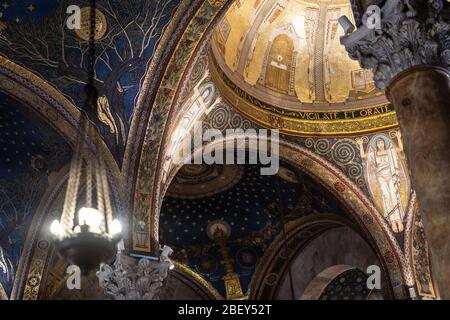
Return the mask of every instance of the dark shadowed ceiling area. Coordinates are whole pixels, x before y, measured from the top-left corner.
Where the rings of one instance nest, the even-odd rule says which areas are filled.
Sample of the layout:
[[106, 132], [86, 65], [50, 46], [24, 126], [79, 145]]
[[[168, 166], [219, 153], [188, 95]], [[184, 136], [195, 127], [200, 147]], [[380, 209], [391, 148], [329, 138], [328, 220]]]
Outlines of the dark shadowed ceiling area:
[[45, 192], [48, 185], [48, 176], [52, 171], [57, 171], [70, 160], [71, 150], [64, 140], [53, 129], [42, 123], [40, 119], [29, 116], [23, 112], [24, 106], [19, 102], [0, 92], [0, 265], [5, 267], [0, 269], [0, 283], [2, 283], [7, 295], [10, 294], [27, 232], [32, 218], [41, 198]]

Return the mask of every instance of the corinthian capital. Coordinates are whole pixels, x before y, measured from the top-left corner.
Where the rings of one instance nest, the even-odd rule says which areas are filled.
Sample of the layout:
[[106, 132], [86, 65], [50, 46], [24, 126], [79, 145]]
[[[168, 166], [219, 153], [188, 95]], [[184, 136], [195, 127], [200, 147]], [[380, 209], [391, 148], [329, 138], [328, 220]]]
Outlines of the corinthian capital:
[[441, 0], [387, 0], [381, 10], [381, 28], [377, 29], [363, 25], [356, 31], [341, 37], [341, 42], [346, 48], [351, 58], [359, 61], [362, 67], [373, 70], [375, 83], [379, 89], [384, 90], [396, 75], [412, 67], [425, 64], [439, 66], [449, 69], [450, 57], [450, 32], [449, 3]]
[[162, 262], [143, 259], [138, 260], [123, 254], [119, 252], [113, 265], [102, 264], [100, 271], [97, 272], [100, 287], [104, 289], [106, 293], [113, 297], [116, 300], [158, 300], [163, 286], [163, 283], [167, 276], [170, 265], [170, 262]]

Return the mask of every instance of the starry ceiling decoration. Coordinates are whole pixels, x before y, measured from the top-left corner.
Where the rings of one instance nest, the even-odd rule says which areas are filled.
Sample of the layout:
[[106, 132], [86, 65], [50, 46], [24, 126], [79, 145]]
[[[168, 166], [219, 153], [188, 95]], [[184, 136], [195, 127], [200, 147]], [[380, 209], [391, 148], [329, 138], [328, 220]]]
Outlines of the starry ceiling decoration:
[[332, 280], [324, 290], [319, 299], [320, 300], [367, 300], [371, 292], [368, 289], [366, 284], [368, 276], [362, 270], [354, 268], [346, 271], [342, 273]]
[[[219, 247], [208, 236], [207, 232], [208, 224], [217, 220], [224, 221], [229, 225], [230, 236], [227, 240], [227, 245], [233, 260], [234, 271], [239, 273], [244, 293], [248, 288], [250, 281], [259, 260], [268, 246], [281, 229], [280, 200], [285, 212], [285, 218], [290, 220], [316, 213], [334, 213], [343, 217], [349, 219], [345, 213], [340, 207], [336, 199], [313, 180], [307, 176], [298, 172], [286, 163], [281, 163], [280, 175], [266, 176], [260, 175], [260, 165], [242, 165], [243, 175], [237, 183], [219, 193], [211, 194], [205, 190], [203, 198], [198, 195], [194, 198], [188, 199], [176, 198], [169, 195], [165, 197], [160, 214], [160, 243], [169, 245], [175, 249], [173, 256], [178, 261], [188, 265], [208, 280], [224, 295], [225, 290], [222, 278], [225, 272]], [[224, 172], [223, 165], [212, 165], [211, 171]], [[195, 179], [190, 184], [185, 187], [191, 189]], [[202, 177], [197, 183], [204, 183]], [[276, 190], [279, 184], [280, 191]]]
[[25, 20], [32, 19], [37, 22], [40, 22], [46, 16], [53, 13], [57, 5], [57, 1], [53, 0], [4, 0], [0, 2], [0, 16], [4, 21], [11, 22], [20, 23]]
[[0, 92], [0, 227], [0, 282], [7, 295], [10, 295], [20, 257], [29, 226], [32, 218], [48, 184], [48, 176], [51, 172], [60, 170], [62, 166], [69, 162], [71, 154], [71, 149], [59, 135], [40, 120], [24, 113], [25, 108], [21, 103]]
[[[95, 85], [98, 91], [97, 111], [102, 122], [102, 133], [109, 147], [120, 164], [123, 154], [136, 102], [147, 67], [153, 56], [162, 34], [179, 4], [179, 0], [157, 0], [153, 1], [139, 0], [122, 1], [118, 0], [96, 0], [99, 37], [96, 42], [96, 57], [94, 62], [95, 74]], [[13, 61], [22, 65], [57, 87], [60, 91], [73, 101], [77, 107], [82, 108], [85, 97], [84, 86], [87, 81], [89, 60], [88, 53], [88, 42], [84, 36], [86, 27], [86, 20], [89, 16], [84, 9], [91, 5], [89, 0], [76, 1], [81, 9], [81, 30], [71, 30], [67, 28], [66, 21], [69, 16], [66, 12], [69, 5], [74, 5], [72, 0], [51, 0], [35, 1], [21, 0], [15, 1], [9, 0], [0, 2], [0, 53]]]

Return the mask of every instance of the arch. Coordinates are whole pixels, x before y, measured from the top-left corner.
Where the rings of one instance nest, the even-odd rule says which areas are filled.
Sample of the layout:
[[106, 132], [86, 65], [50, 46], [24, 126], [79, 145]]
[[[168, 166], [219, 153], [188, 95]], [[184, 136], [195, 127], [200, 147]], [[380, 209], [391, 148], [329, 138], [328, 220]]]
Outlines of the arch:
[[279, 234], [272, 242], [262, 258], [250, 283], [249, 296], [250, 300], [268, 300], [275, 299], [278, 293], [284, 279], [283, 275], [288, 273], [291, 269], [292, 263], [300, 253], [310, 242], [331, 230], [347, 226], [353, 229], [356, 227], [352, 226], [345, 220], [332, 214], [316, 214], [307, 216], [287, 224], [285, 234]]
[[251, 27], [245, 35], [241, 40], [238, 47], [238, 52], [241, 53], [238, 58], [236, 71], [242, 75], [247, 65], [248, 59], [250, 55], [254, 50], [256, 44], [252, 38], [258, 31], [264, 29], [269, 22], [270, 21], [263, 19], [270, 14], [276, 12], [276, 9], [280, 7], [279, 1], [273, 0], [267, 0], [265, 1], [261, 1], [257, 6], [250, 20], [249, 24]]
[[[324, 292], [332, 282], [342, 274], [348, 271], [356, 269], [355, 267], [347, 265], [334, 265], [324, 270], [315, 277], [309, 284], [302, 296], [300, 300], [320, 300]], [[371, 290], [367, 295], [366, 300], [384, 300], [382, 294], [378, 291]]]
[[346, 271], [353, 269], [354, 267], [347, 265], [335, 265], [325, 269], [321, 272], [309, 283], [302, 296], [299, 300], [319, 300], [323, 292], [332, 281], [338, 276]]
[[[180, 106], [189, 88], [188, 84], [191, 76], [195, 73], [194, 67], [202, 53], [208, 45], [207, 41], [233, 1], [227, 1], [204, 1], [193, 18], [178, 42], [178, 45], [171, 56], [177, 58], [170, 60], [159, 89], [155, 94], [155, 102], [151, 111], [150, 118], [142, 129], [145, 133], [140, 150], [136, 149], [129, 154], [130, 161], [136, 161], [136, 167], [127, 171], [128, 186], [132, 194], [132, 215], [130, 222], [131, 252], [138, 255], [158, 255], [158, 221], [155, 217], [160, 208], [164, 191], [171, 179], [164, 165], [168, 143], [169, 129], [175, 119]], [[391, 233], [388, 242], [385, 234], [384, 241], [380, 245], [397, 249], [389, 250], [392, 261], [399, 261], [401, 252]], [[370, 207], [367, 211], [373, 211], [372, 215], [376, 216], [376, 210], [368, 198], [354, 185], [356, 192], [351, 193], [356, 197], [363, 196], [357, 203]], [[324, 126], [332, 125], [334, 132], [336, 124], [324, 123], [317, 123], [317, 129], [323, 133]], [[379, 225], [383, 222], [371, 219], [369, 224], [376, 222], [378, 231], [389, 232]], [[395, 279], [400, 279], [405, 275], [397, 271]], [[311, 124], [304, 123], [301, 128], [311, 128]], [[138, 239], [142, 237], [144, 245], [138, 245]], [[202, 16], [200, 20], [200, 12], [208, 13], [207, 17]], [[172, 76], [168, 77], [168, 72], [175, 72]], [[352, 125], [358, 125], [359, 130], [360, 124], [353, 121]], [[281, 118], [271, 118], [279, 122]], [[397, 281], [399, 287], [402, 281]], [[390, 118], [393, 113], [389, 113]], [[404, 291], [400, 287], [399, 291]]]
[[6, 293], [1, 283], [0, 284], [0, 300], [9, 300], [7, 295], [6, 294]]
[[292, 66], [294, 63], [295, 54], [294, 53], [294, 42], [292, 38], [285, 34], [277, 35], [268, 49], [267, 61], [264, 62], [265, 70], [263, 68], [264, 76], [264, 85], [274, 90], [287, 94], [289, 94], [292, 90], [290, 86], [292, 75]]
[[177, 151], [180, 150], [187, 133], [191, 131], [197, 122], [208, 113], [214, 102], [216, 90], [214, 84], [210, 82], [202, 83], [200, 82], [194, 89], [193, 95], [185, 102], [181, 108], [178, 116], [174, 122], [174, 126], [170, 130], [170, 140], [166, 146], [163, 168], [163, 181], [165, 180], [167, 171], [168, 171], [169, 167], [177, 157]]
[[[295, 85], [295, 75], [297, 55], [298, 55], [300, 42], [300, 37], [295, 30], [292, 24], [290, 23], [282, 27], [275, 29], [270, 36], [265, 54], [258, 81], [257, 86], [263, 85], [273, 90], [292, 96], [296, 96]], [[271, 73], [280, 74], [284, 74], [283, 85], [285, 85], [281, 89], [274, 86], [271, 83], [273, 77]], [[283, 41], [288, 43], [282, 55], [282, 62], [277, 62], [278, 54], [274, 51], [277, 51], [277, 47], [282, 46]]]
[[[349, 266], [355, 264], [364, 267], [368, 264], [379, 263], [384, 272], [383, 282], [385, 283], [386, 294], [393, 296], [392, 283], [387, 275], [389, 267], [386, 262], [378, 253], [376, 248], [370, 241], [369, 236], [365, 235], [357, 226], [348, 221], [333, 214], [317, 214], [307, 216], [287, 224], [285, 235], [281, 234], [276, 237], [266, 251], [251, 281], [249, 293], [250, 299], [286, 299], [287, 273], [292, 272], [289, 276], [289, 285], [294, 299], [303, 299], [308, 290], [305, 281], [292, 289], [290, 281], [298, 281], [317, 278], [322, 270], [309, 271], [310, 274], [304, 277], [299, 269], [293, 268], [299, 260], [304, 263], [303, 259], [317, 258], [316, 253], [312, 256], [299, 256], [311, 245], [318, 240], [334, 233], [333, 237], [327, 239], [337, 241], [341, 232], [348, 234], [350, 230], [359, 236], [360, 241], [373, 250], [371, 254], [365, 256], [366, 261], [358, 261], [362, 256], [350, 257], [332, 261], [344, 263]], [[335, 278], [331, 277], [330, 282], [322, 281], [313, 285], [313, 293], [319, 292], [318, 296], [305, 297], [307, 299], [318, 299], [323, 290], [317, 290], [324, 287]], [[328, 263], [324, 261], [322, 268], [327, 267]], [[300, 289], [302, 296], [295, 293]], [[310, 253], [316, 250], [311, 248]]]
[[431, 267], [430, 254], [428, 244], [424, 235], [423, 227], [420, 209], [418, 205], [415, 192], [413, 192], [411, 196], [410, 206], [407, 215], [408, 218], [405, 230], [405, 255], [409, 264], [411, 265], [412, 272], [409, 281], [408, 286], [414, 289], [417, 295], [423, 299], [436, 299], [438, 296]]
[[[158, 90], [155, 94], [154, 102], [149, 119], [146, 123], [145, 135], [142, 140], [141, 148], [130, 155], [135, 160], [137, 168], [133, 173], [127, 172], [127, 176], [134, 180], [129, 182], [129, 187], [132, 192], [133, 199], [132, 208], [133, 213], [130, 221], [131, 253], [138, 255], [157, 255], [158, 250], [156, 234], [159, 226], [153, 224], [152, 213], [156, 210], [157, 192], [164, 171], [162, 166], [165, 155], [166, 139], [169, 133], [168, 124], [174, 120], [176, 108], [180, 103], [180, 98], [182, 90], [188, 90], [185, 86], [192, 72], [193, 64], [198, 57], [198, 53], [208, 46], [208, 40], [220, 19], [234, 0], [216, 1], [202, 1], [195, 16], [191, 20], [189, 25], [181, 36], [169, 62], [165, 70], [165, 74]], [[143, 238], [144, 245], [139, 245], [140, 239]]]
[[291, 22], [281, 27], [274, 29], [269, 39], [269, 43], [274, 43], [276, 39], [283, 35], [290, 38], [292, 41], [293, 47], [293, 51], [298, 52], [300, 48], [300, 43], [301, 35], [296, 32], [294, 27]]
[[147, 127], [150, 123], [151, 111], [151, 107], [154, 102], [155, 96], [161, 88], [158, 87], [163, 80], [165, 69], [171, 63], [170, 60], [179, 42], [179, 37], [183, 35], [187, 26], [195, 14], [202, 0], [195, 0], [193, 1], [181, 1], [178, 8], [165, 29], [160, 39], [153, 56], [148, 66], [141, 85], [141, 89], [135, 100], [135, 107], [133, 116], [131, 122], [123, 159], [122, 170], [125, 188], [124, 201], [130, 208], [133, 196], [135, 179], [138, 169], [138, 164], [140, 160], [140, 152], [146, 132]]
[[224, 299], [221, 295], [212, 285], [196, 272], [187, 266], [178, 262], [173, 261], [175, 268], [171, 271], [172, 275], [181, 281], [186, 282], [198, 292], [202, 296], [209, 300], [222, 300]]
[[67, 165], [60, 170], [49, 175], [49, 184], [34, 214], [25, 240], [15, 278], [11, 295], [11, 299], [36, 300], [39, 298], [41, 284], [45, 282], [45, 273], [47, 269], [48, 257], [52, 250], [50, 235], [49, 231], [42, 226], [50, 226], [51, 220], [60, 217], [56, 214], [62, 212], [64, 198], [65, 184], [69, 176], [69, 165]]
[[[281, 139], [273, 142], [279, 142], [279, 158], [289, 163], [298, 169], [307, 173], [334, 195], [351, 215], [365, 233], [379, 256], [381, 261], [385, 262], [389, 280], [393, 288], [395, 297], [399, 299], [407, 298], [404, 287], [411, 272], [410, 267], [398, 244], [396, 239], [389, 227], [373, 204], [361, 190], [341, 171], [332, 164], [307, 149]], [[151, 220], [154, 227], [152, 236], [158, 242], [159, 230], [159, 214], [163, 199], [168, 186], [183, 162], [172, 169], [165, 184], [158, 184], [155, 188], [155, 209], [152, 213]], [[206, 148], [216, 148], [223, 147], [228, 142], [237, 138], [244, 139], [245, 135], [233, 134], [208, 144], [193, 152], [193, 155], [202, 152]]]
[[[25, 112], [29, 112], [33, 113], [53, 128], [72, 146], [74, 146], [79, 128], [79, 121], [81, 114], [80, 110], [56, 88], [37, 75], [23, 67], [0, 55], [0, 91], [1, 91], [21, 102], [26, 108]], [[101, 137], [98, 137], [101, 142], [100, 147], [106, 163], [110, 169], [113, 176], [116, 178], [120, 177], [118, 166], [111, 153]], [[100, 135], [96, 131], [95, 135]]]

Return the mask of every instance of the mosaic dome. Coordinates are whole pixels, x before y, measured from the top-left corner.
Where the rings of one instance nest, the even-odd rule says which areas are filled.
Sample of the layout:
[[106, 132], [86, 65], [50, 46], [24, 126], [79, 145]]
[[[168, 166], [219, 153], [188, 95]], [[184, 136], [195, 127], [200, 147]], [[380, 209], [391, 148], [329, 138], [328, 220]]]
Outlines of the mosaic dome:
[[[210, 56], [211, 73], [226, 100], [256, 122], [265, 126], [285, 128], [285, 133], [310, 134], [328, 132], [336, 134], [352, 131], [352, 128], [325, 128], [319, 125], [313, 128], [299, 128], [297, 124], [288, 124], [285, 120], [306, 121], [325, 120], [353, 120], [357, 118], [360, 110], [374, 107], [382, 109], [362, 112], [362, 117], [378, 114], [389, 114], [390, 118], [376, 123], [368, 123], [357, 126], [368, 131], [384, 126], [393, 126], [396, 121], [383, 93], [375, 88], [372, 71], [361, 68], [358, 62], [350, 59], [339, 38], [345, 34], [337, 19], [344, 15], [354, 21], [350, 2], [346, 0], [252, 0], [248, 1], [237, 1], [233, 4], [217, 26], [212, 38]], [[256, 113], [261, 110], [266, 116]]]

